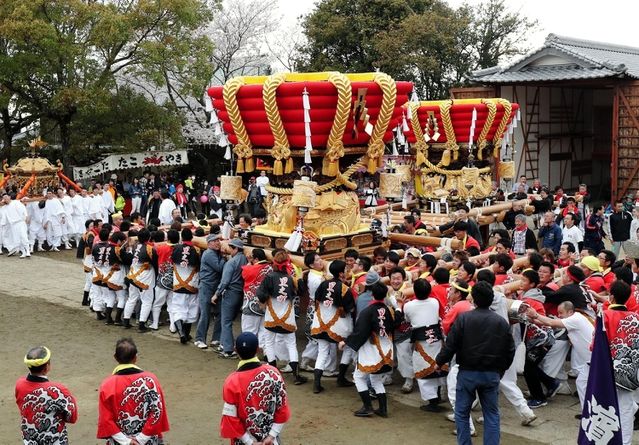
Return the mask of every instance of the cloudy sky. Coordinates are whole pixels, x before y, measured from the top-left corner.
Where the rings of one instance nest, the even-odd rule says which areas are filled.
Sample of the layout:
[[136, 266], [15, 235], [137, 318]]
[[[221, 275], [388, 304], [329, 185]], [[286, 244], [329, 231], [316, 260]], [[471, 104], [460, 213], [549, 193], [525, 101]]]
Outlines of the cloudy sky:
[[[639, 2], [632, 0], [534, 0], [506, 0], [507, 5], [513, 10], [518, 10], [528, 17], [538, 19], [540, 26], [540, 30], [529, 38], [529, 46], [533, 47], [540, 46], [543, 42], [546, 35], [550, 33], [574, 37], [639, 47], [639, 32], [637, 32], [637, 19], [639, 15]], [[316, 0], [279, 0], [280, 6], [280, 12], [284, 17], [284, 21], [293, 25], [297, 16], [311, 12]], [[465, 2], [472, 4], [479, 4], [480, 0], [447, 0], [451, 5], [458, 6]]]

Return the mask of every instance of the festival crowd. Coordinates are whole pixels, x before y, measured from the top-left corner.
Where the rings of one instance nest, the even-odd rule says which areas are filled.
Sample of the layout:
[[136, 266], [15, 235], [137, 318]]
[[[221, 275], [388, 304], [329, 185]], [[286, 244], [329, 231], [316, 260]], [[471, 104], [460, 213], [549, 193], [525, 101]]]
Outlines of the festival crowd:
[[[47, 192], [44, 208], [36, 201], [24, 205], [5, 194], [0, 219], [4, 246], [28, 256], [36, 243], [46, 242], [54, 250], [75, 241], [86, 278], [82, 300], [106, 325], [145, 332], [166, 326], [183, 344], [216, 351], [222, 359], [240, 359], [238, 370], [225, 384], [221, 434], [235, 444], [275, 443], [289, 415], [284, 384], [276, 365], [291, 374], [290, 381], [297, 386], [309, 382], [304, 372], [313, 376], [309, 391], [315, 394], [336, 389], [325, 386], [325, 377], [336, 376], [336, 387], [355, 387], [363, 405], [354, 413], [356, 417], [390, 416], [385, 387], [401, 378], [401, 392], [420, 391], [423, 412], [440, 413], [448, 402], [458, 442], [467, 445], [476, 434], [475, 422], [484, 423], [484, 443], [499, 444], [500, 430], [498, 395], [500, 391], [519, 415], [523, 426], [533, 426], [539, 411], [559, 393], [577, 397], [583, 407], [596, 313], [603, 307], [614, 367], [624, 444], [631, 444], [638, 398], [639, 344], [633, 340], [639, 327], [638, 255], [634, 254], [639, 224], [639, 210], [617, 201], [608, 219], [602, 206], [590, 207], [590, 195], [584, 184], [571, 196], [558, 187], [553, 193], [536, 179], [530, 187], [525, 176], [513, 187], [513, 199], [529, 199], [534, 210], [531, 219], [523, 205], [514, 205], [501, 222], [492, 224], [485, 240], [467, 205], [459, 205], [451, 222], [437, 227], [422, 221], [418, 208], [405, 216], [403, 224], [390, 230], [417, 236], [438, 232], [457, 241], [447, 251], [395, 243], [375, 249], [370, 257], [350, 248], [342, 258], [326, 262], [317, 252], [307, 252], [301, 259], [280, 248], [269, 252], [245, 246], [242, 235], [264, 220], [262, 186], [251, 177], [245, 211], [228, 220], [216, 185], [201, 203], [191, 178], [173, 190], [146, 177], [133, 180], [127, 190], [133, 206], [126, 217], [115, 207], [111, 192], [118, 182], [91, 184], [91, 192], [59, 189]], [[141, 413], [162, 423], [166, 412], [156, 403], [150, 411], [132, 406], [118, 417], [103, 410], [102, 389], [100, 415], [112, 419], [98, 434], [112, 444], [161, 443], [163, 428], [147, 429], [146, 417], [136, 423], [130, 413]], [[111, 384], [103, 393], [112, 395], [142, 379], [146, 386], [137, 390], [162, 395], [154, 376], [148, 377], [134, 364], [135, 346], [129, 339], [116, 347], [116, 376], [126, 376], [125, 383]], [[28, 352], [25, 362], [31, 371], [26, 381], [39, 384], [49, 350], [42, 348]], [[38, 419], [22, 421], [25, 442], [38, 435]], [[238, 396], [254, 382], [270, 382], [262, 397], [257, 391]], [[470, 414], [477, 397], [481, 403], [483, 416], [474, 419]], [[233, 321], [240, 316], [242, 334], [236, 338]], [[66, 412], [64, 421], [73, 423], [74, 412]], [[258, 345], [263, 354], [264, 366], [257, 357]], [[20, 408], [26, 419], [33, 412]], [[524, 387], [516, 379], [523, 373]]]

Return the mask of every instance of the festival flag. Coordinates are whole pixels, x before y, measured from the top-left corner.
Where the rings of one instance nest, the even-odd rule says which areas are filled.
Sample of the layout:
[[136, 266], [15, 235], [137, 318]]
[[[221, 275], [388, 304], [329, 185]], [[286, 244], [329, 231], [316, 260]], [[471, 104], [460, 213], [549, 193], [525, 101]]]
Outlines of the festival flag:
[[578, 439], [578, 445], [622, 445], [622, 436], [617, 394], [615, 383], [612, 359], [608, 339], [603, 327], [603, 316], [599, 315], [597, 320], [593, 344], [589, 375], [582, 414]]

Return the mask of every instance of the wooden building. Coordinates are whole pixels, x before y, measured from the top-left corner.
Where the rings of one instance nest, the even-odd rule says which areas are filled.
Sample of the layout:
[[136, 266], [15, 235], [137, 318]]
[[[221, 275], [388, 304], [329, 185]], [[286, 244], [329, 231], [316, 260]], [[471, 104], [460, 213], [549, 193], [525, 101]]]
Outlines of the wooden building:
[[515, 131], [515, 157], [517, 174], [539, 179], [551, 187], [562, 185], [567, 189], [575, 189], [581, 182], [589, 185], [594, 198], [604, 200], [619, 198], [639, 191], [639, 48], [628, 47], [565, 37], [549, 34], [542, 47], [508, 66], [488, 68], [472, 73], [471, 81], [478, 86], [452, 91], [453, 97], [484, 96], [502, 97], [521, 105], [521, 121]]

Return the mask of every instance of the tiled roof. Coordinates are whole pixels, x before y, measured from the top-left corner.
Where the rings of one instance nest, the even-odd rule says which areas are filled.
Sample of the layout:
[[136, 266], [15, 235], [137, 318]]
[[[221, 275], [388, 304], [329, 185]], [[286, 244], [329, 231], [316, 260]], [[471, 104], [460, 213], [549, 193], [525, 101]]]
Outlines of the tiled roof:
[[[505, 67], [498, 66], [473, 72], [470, 79], [479, 83], [509, 83], [591, 79], [611, 77], [622, 77], [639, 78], [639, 48], [623, 46], [559, 36], [550, 33], [542, 47], [523, 58]], [[557, 63], [556, 58], [554, 64], [536, 65], [531, 63], [547, 54], [564, 59], [566, 63]]]

